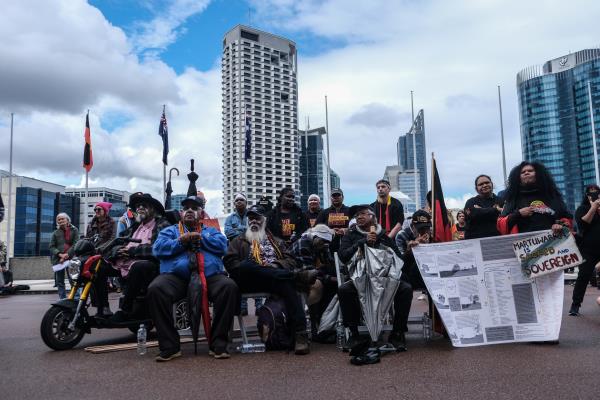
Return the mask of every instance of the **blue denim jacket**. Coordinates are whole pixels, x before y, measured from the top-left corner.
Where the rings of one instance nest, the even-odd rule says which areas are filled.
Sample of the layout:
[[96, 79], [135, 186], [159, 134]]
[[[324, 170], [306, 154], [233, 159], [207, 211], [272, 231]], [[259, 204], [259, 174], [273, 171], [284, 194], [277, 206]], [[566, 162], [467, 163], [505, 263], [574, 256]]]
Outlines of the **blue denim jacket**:
[[[180, 243], [178, 239], [180, 235], [178, 225], [173, 225], [162, 230], [159, 234], [153, 246], [153, 255], [160, 260], [160, 274], [172, 273], [183, 279], [187, 280], [191, 277], [190, 265], [190, 252], [185, 249]], [[209, 277], [216, 274], [224, 274], [225, 272], [221, 257], [226, 253], [227, 247], [227, 239], [220, 231], [212, 227], [204, 227], [201, 232], [202, 238], [199, 246], [200, 250], [204, 255], [204, 264], [205, 276]]]
[[247, 228], [247, 212], [244, 212], [243, 216], [241, 216], [235, 211], [227, 217], [225, 223], [224, 231], [226, 236], [229, 241], [233, 240], [236, 237], [244, 234]]

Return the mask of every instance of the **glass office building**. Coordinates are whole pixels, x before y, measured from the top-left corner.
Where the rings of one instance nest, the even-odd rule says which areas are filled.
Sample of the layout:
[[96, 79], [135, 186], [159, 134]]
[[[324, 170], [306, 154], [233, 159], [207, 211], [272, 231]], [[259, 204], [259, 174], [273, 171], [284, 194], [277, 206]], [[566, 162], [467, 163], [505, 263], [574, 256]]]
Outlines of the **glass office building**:
[[314, 129], [305, 131], [299, 130], [300, 144], [300, 161], [299, 165], [300, 175], [300, 204], [303, 210], [307, 211], [307, 205], [308, 197], [312, 194], [316, 194], [321, 198], [322, 206], [326, 201], [325, 197], [326, 177], [325, 172], [327, 168], [322, 135], [326, 132], [324, 127]]
[[415, 118], [409, 132], [398, 138], [397, 149], [398, 164], [400, 167], [400, 172], [403, 176], [399, 183], [399, 190], [408, 195], [411, 199], [415, 199], [415, 177], [414, 179], [415, 169], [414, 165], [413, 136], [416, 146], [417, 172], [417, 176], [419, 195], [419, 207], [425, 206], [425, 201], [427, 190], [427, 162], [424, 123], [424, 111], [421, 109]]
[[596, 140], [598, 140], [597, 129], [600, 123], [598, 115], [600, 103], [600, 49], [585, 49], [547, 62], [542, 66], [535, 66], [527, 68], [518, 73], [517, 78], [521, 136], [523, 160], [542, 162], [552, 174], [570, 210], [574, 211], [581, 200], [584, 186], [596, 182], [590, 112], [590, 98], [588, 92], [588, 83], [592, 84], [591, 89]]
[[50, 192], [39, 188], [25, 187], [16, 187], [14, 239], [14, 256], [18, 257], [51, 255], [48, 249], [52, 234], [56, 227], [55, 219], [59, 213], [64, 212], [71, 216], [73, 225], [78, 226], [79, 222], [79, 213], [73, 210], [79, 210], [80, 205], [78, 198], [55, 192]]

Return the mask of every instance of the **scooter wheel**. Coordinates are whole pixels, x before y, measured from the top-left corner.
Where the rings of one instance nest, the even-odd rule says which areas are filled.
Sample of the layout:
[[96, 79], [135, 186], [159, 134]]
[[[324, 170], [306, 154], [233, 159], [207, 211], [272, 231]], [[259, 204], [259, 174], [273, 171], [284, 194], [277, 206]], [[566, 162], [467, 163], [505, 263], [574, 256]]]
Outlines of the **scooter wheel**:
[[84, 336], [85, 332], [76, 327], [71, 331], [68, 327], [74, 316], [73, 311], [62, 307], [52, 306], [45, 314], [42, 320], [40, 329], [42, 339], [47, 346], [54, 350], [65, 350], [70, 349], [77, 345]]

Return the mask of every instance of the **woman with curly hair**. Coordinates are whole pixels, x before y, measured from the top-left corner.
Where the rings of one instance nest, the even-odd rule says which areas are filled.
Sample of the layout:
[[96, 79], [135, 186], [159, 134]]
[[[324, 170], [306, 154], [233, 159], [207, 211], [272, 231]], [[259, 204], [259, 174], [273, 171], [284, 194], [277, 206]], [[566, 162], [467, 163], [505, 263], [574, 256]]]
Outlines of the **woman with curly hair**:
[[572, 218], [567, 209], [562, 197], [552, 177], [543, 164], [536, 162], [523, 161], [511, 170], [508, 181], [508, 186], [504, 195], [505, 203], [503, 210], [497, 222], [498, 230], [502, 235], [523, 232], [530, 232], [551, 229], [556, 234], [560, 233], [564, 225], [572, 229]]

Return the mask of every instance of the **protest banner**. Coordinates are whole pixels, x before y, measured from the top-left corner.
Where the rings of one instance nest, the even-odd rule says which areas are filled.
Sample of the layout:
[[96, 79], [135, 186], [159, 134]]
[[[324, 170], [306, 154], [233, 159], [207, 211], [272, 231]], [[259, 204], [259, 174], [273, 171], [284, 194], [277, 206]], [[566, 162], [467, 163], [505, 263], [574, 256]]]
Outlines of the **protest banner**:
[[525, 276], [532, 279], [555, 272], [580, 265], [583, 261], [572, 234], [568, 228], [564, 227], [562, 233], [558, 235], [554, 235], [551, 230], [545, 231], [514, 242], [513, 249]]

